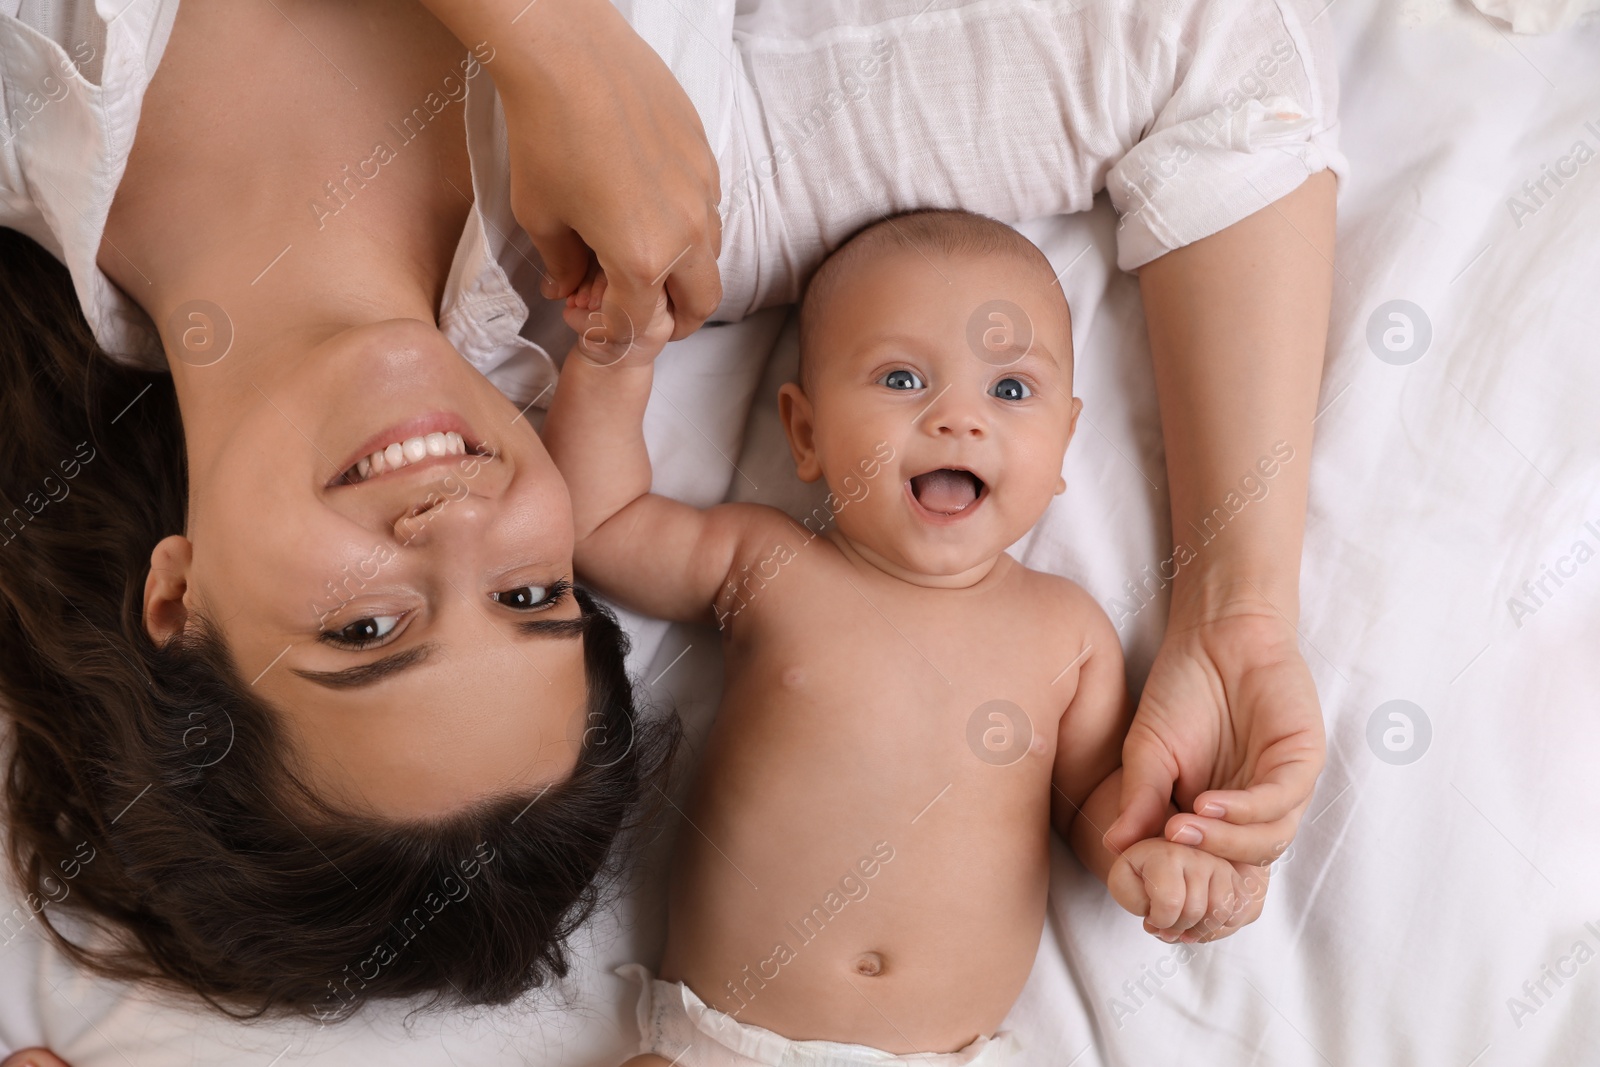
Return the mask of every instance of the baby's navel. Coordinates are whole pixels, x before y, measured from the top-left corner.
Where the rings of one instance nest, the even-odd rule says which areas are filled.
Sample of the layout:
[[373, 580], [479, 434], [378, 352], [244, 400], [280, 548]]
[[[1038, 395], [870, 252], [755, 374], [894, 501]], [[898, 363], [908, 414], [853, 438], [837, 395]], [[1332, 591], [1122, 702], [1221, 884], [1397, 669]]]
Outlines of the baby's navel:
[[806, 671], [802, 667], [794, 666], [785, 669], [781, 675], [781, 683], [787, 687], [798, 687], [804, 683], [806, 676]]
[[873, 952], [867, 952], [860, 955], [855, 961], [854, 968], [858, 975], [869, 977], [879, 976], [884, 971], [884, 960], [880, 954]]

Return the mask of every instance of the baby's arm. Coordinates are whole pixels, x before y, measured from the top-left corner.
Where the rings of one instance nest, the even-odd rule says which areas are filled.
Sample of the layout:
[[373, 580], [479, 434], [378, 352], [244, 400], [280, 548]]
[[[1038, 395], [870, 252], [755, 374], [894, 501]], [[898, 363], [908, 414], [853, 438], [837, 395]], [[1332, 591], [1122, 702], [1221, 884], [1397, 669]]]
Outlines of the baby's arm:
[[658, 618], [703, 622], [713, 617], [712, 605], [743, 547], [754, 549], [758, 540], [782, 539], [789, 531], [788, 519], [776, 509], [744, 504], [721, 505], [704, 511], [650, 492], [652, 470], [641, 427], [652, 386], [654, 359], [673, 332], [673, 318], [663, 293], [650, 324], [636, 328], [632, 344], [618, 349], [605, 345], [592, 309], [598, 308], [605, 284], [602, 274], [569, 298], [564, 318], [581, 336], [566, 360], [542, 433], [543, 440], [569, 488], [576, 536], [575, 567], [589, 585], [630, 608]]
[[1084, 865], [1104, 882], [1116, 858], [1105, 846], [1101, 837], [1116, 816], [1119, 799], [1121, 749], [1130, 721], [1121, 644], [1108, 618], [1092, 597], [1075, 584], [1063, 582], [1066, 603], [1062, 607], [1073, 634], [1082, 634], [1077, 647], [1061, 648], [1062, 660], [1079, 659], [1075, 670], [1063, 670], [1053, 685], [1063, 688], [1076, 684], [1072, 698], [1059, 722], [1052, 785], [1052, 822]]
[[[1119, 757], [1130, 719], [1120, 642], [1108, 618], [1086, 593], [1072, 585], [1074, 617], [1088, 619], [1074, 695], [1061, 719], [1053, 777], [1053, 822], [1088, 869], [1106, 883], [1114, 899], [1128, 911], [1145, 918], [1145, 929], [1166, 941], [1202, 941], [1222, 937], [1255, 918], [1263, 892], [1247, 893], [1240, 867], [1204, 851], [1157, 838], [1139, 841], [1118, 856], [1107, 847], [1102, 837], [1119, 811], [1122, 773]], [[1069, 682], [1070, 672], [1056, 683]]]

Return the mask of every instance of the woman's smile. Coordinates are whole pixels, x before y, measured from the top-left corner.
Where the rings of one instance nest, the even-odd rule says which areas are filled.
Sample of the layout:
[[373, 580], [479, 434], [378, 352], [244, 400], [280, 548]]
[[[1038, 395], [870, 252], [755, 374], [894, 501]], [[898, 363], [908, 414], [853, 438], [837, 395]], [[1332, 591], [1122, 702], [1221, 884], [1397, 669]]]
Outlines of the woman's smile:
[[429, 461], [459, 462], [455, 457], [472, 456], [494, 456], [496, 451], [482, 442], [463, 417], [453, 413], [439, 412], [413, 418], [374, 435], [353, 454], [358, 457], [342, 466], [340, 474], [328, 485], [358, 484], [396, 471], [433, 464]]

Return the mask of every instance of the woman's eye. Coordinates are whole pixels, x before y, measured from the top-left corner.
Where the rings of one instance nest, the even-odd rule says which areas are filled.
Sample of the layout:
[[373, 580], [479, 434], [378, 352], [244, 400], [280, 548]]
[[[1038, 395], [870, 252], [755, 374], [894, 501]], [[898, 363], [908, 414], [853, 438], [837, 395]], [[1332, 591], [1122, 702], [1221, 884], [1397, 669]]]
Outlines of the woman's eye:
[[904, 369], [900, 369], [889, 372], [881, 380], [881, 384], [892, 390], [912, 390], [924, 388], [923, 383], [915, 372]]
[[991, 395], [1001, 399], [1010, 400], [1020, 400], [1031, 396], [1032, 392], [1025, 383], [1016, 378], [1008, 377], [997, 382], [991, 389]]
[[547, 591], [545, 587], [533, 586], [524, 586], [491, 594], [491, 598], [504, 606], [519, 610], [531, 609], [546, 599]]
[[357, 649], [370, 647], [381, 642], [393, 632], [401, 619], [401, 615], [383, 615], [359, 619], [336, 630], [326, 631], [321, 635], [323, 640], [333, 644]]
[[490, 594], [492, 600], [513, 610], [523, 611], [536, 610], [549, 607], [559, 601], [572, 588], [568, 580], [562, 579], [549, 586], [523, 586], [497, 592]]

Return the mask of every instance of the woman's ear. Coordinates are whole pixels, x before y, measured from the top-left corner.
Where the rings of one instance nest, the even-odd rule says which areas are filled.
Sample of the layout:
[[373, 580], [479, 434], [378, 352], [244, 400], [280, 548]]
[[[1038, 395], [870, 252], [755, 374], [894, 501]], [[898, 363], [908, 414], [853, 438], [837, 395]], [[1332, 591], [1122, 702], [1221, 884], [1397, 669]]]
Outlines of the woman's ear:
[[146, 580], [143, 599], [143, 621], [148, 634], [159, 646], [186, 630], [189, 619], [189, 579], [193, 555], [192, 542], [180, 535], [171, 535], [160, 541], [152, 551], [150, 569]]
[[813, 412], [809, 399], [797, 383], [789, 382], [781, 386], [778, 396], [780, 418], [785, 428], [799, 479], [807, 483], [815, 482], [823, 475], [814, 444]]

